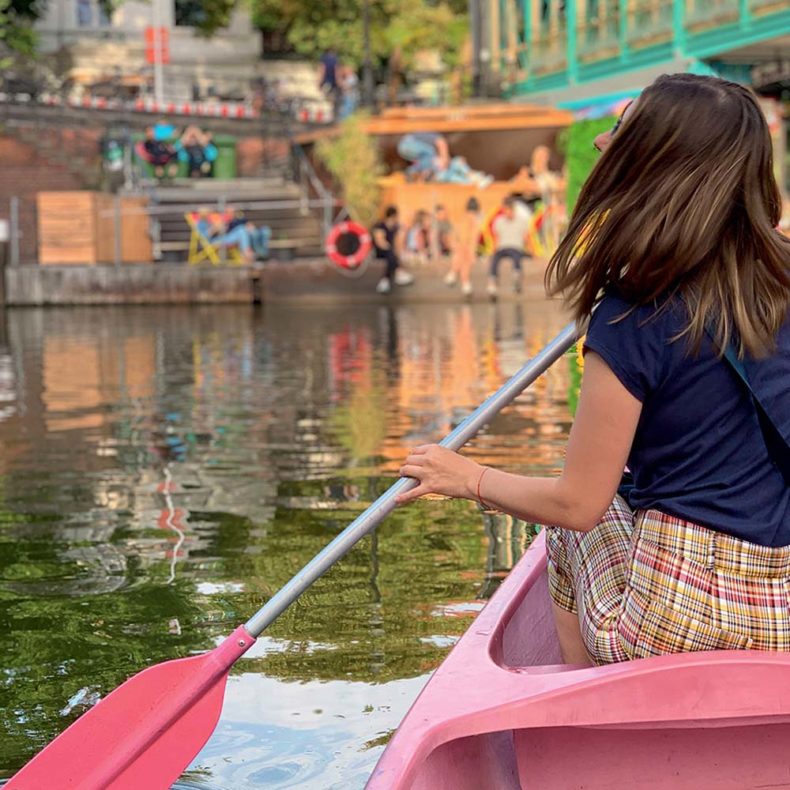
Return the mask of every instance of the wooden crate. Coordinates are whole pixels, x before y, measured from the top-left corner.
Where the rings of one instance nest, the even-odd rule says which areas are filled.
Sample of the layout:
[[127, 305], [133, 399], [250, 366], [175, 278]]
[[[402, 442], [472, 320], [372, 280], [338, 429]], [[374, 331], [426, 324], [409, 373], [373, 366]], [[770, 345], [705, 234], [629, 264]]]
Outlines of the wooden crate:
[[110, 263], [114, 261], [115, 255], [115, 233], [114, 198], [110, 195], [103, 193], [94, 193], [95, 226], [96, 230], [95, 241], [96, 249], [95, 258], [97, 263]]
[[97, 239], [96, 193], [85, 191], [73, 192], [42, 192], [37, 194], [39, 263], [44, 264], [94, 264], [98, 262]]
[[153, 263], [153, 250], [149, 217], [146, 211], [148, 203], [148, 197], [123, 197], [122, 202], [122, 224], [121, 229], [122, 245], [122, 262], [134, 264], [139, 263]]
[[[110, 194], [88, 191], [42, 192], [37, 194], [39, 263], [45, 265], [85, 265], [114, 263], [115, 257], [115, 200]], [[144, 212], [148, 199], [141, 197], [124, 197], [121, 201], [121, 262], [126, 263], [151, 263], [153, 255], [148, 216]]]

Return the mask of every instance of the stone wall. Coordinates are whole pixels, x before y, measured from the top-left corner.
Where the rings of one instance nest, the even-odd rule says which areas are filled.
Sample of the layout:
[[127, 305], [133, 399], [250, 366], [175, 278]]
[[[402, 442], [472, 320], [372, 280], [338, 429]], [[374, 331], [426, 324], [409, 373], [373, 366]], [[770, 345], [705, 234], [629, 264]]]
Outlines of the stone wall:
[[29, 265], [5, 268], [6, 304], [12, 306], [185, 303], [251, 303], [253, 298], [253, 290], [248, 267], [211, 267], [164, 265], [86, 266], [50, 266]]

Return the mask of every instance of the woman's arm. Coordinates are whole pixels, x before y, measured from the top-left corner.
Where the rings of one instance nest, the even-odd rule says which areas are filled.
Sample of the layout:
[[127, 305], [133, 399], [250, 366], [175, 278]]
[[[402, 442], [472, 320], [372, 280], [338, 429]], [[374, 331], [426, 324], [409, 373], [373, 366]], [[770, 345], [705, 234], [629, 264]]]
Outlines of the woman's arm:
[[622, 384], [600, 356], [589, 351], [585, 358], [584, 378], [576, 417], [569, 438], [564, 469], [557, 478], [525, 477], [482, 466], [454, 452], [435, 445], [420, 446], [410, 454], [401, 470], [401, 474], [419, 480], [419, 487], [397, 498], [400, 505], [430, 492], [477, 500], [479, 496], [483, 502], [525, 520], [583, 531], [589, 530], [599, 521], [614, 498], [626, 463], [643, 405]]

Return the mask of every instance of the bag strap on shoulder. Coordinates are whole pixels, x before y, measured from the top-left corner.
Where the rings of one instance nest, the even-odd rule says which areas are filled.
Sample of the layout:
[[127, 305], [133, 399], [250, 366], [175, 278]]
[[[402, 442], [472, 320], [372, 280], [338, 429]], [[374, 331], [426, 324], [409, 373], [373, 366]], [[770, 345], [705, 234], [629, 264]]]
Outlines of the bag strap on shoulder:
[[[734, 347], [731, 342], [725, 350], [724, 358], [740, 379], [747, 389], [756, 410], [764, 440], [772, 460], [782, 474], [787, 485], [790, 486], [790, 445], [769, 413], [764, 407], [751, 385], [747, 371], [742, 361], [738, 356]], [[713, 336], [709, 330], [709, 335]]]

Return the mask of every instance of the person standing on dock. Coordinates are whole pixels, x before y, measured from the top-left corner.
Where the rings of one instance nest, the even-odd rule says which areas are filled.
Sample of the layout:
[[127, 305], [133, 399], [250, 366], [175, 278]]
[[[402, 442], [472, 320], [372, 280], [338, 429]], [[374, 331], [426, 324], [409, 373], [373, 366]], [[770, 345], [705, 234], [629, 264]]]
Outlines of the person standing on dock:
[[481, 227], [481, 215], [479, 201], [474, 197], [470, 197], [466, 203], [464, 215], [458, 226], [451, 249], [452, 262], [451, 269], [445, 277], [445, 284], [451, 287], [460, 279], [461, 291], [464, 297], [471, 297], [472, 293], [471, 274], [472, 267], [476, 259]]
[[320, 58], [319, 87], [331, 101], [333, 109], [333, 118], [336, 122], [339, 119], [342, 96], [341, 88], [339, 79], [340, 75], [340, 66], [338, 57], [335, 48], [330, 46]]
[[413, 283], [414, 279], [412, 274], [400, 268], [400, 261], [401, 231], [398, 212], [396, 206], [389, 206], [385, 211], [383, 218], [373, 226], [372, 233], [373, 241], [376, 253], [376, 258], [385, 262], [385, 271], [377, 286], [377, 292], [381, 294], [389, 294], [393, 285], [404, 286]]

